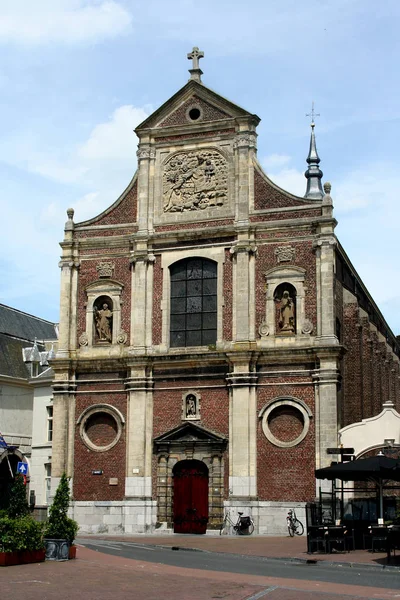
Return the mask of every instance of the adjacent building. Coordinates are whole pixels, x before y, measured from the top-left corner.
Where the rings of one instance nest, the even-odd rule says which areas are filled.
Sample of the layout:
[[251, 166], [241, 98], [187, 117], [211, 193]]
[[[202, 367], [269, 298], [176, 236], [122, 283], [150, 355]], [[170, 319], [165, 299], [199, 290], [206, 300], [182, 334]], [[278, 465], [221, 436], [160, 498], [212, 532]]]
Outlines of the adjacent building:
[[26, 463], [28, 496], [35, 502], [36, 506], [46, 512], [49, 496], [51, 475], [52, 433], [52, 385], [53, 373], [48, 361], [55, 356], [58, 329], [56, 324], [1, 304], [0, 309], [0, 429], [2, 436], [0, 447], [0, 497], [12, 477], [16, 474], [18, 462]]

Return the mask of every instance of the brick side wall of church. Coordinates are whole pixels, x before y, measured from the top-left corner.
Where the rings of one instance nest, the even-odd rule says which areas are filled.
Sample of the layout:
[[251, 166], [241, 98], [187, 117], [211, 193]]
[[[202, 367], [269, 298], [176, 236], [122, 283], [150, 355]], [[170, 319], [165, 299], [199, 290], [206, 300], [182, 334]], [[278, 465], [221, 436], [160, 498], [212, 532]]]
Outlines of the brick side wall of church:
[[[83, 442], [80, 435], [80, 425], [76, 425], [75, 436], [74, 471], [74, 500], [81, 501], [111, 500], [116, 501], [123, 499], [125, 490], [125, 464], [126, 450], [125, 427], [123, 427], [121, 436], [117, 444], [109, 450], [97, 452], [87, 447]], [[89, 390], [86, 394], [78, 394], [76, 398], [76, 419], [87, 407], [97, 404], [110, 404], [119, 410], [126, 420], [127, 401], [125, 393], [112, 393], [106, 391], [102, 394], [91, 394]], [[102, 390], [107, 386], [100, 384], [91, 384], [91, 390]], [[110, 478], [118, 478], [118, 485], [110, 485]], [[109, 431], [101, 444], [106, 445], [109, 441]], [[96, 470], [100, 470], [104, 473], [98, 476], [91, 473]], [[97, 434], [102, 433], [99, 427]]]
[[400, 411], [399, 384], [399, 360], [386, 343], [377, 332], [374, 326], [359, 308], [356, 297], [353, 302], [343, 303], [343, 287], [336, 281], [336, 315], [341, 324], [342, 342], [346, 350], [345, 354], [341, 362], [342, 388], [342, 399], [340, 411], [340, 427], [380, 414], [382, 407], [382, 403], [391, 400], [395, 405], [396, 409]]
[[[296, 379], [290, 378], [268, 379], [268, 383], [281, 383], [293, 381], [293, 385], [258, 387], [258, 398], [257, 413], [270, 401], [279, 396], [286, 395], [301, 399], [306, 403], [313, 415], [310, 422], [309, 430], [304, 440], [294, 447], [284, 448], [272, 444], [266, 437], [262, 428], [262, 419], [258, 419], [257, 428], [257, 460], [258, 496], [260, 500], [301, 502], [308, 501], [315, 496], [315, 433], [314, 422], [316, 417], [315, 410], [314, 389], [310, 380], [310, 385], [296, 385]], [[279, 428], [293, 425], [291, 440], [295, 438], [298, 433], [298, 420], [293, 424], [293, 414], [278, 417], [278, 427], [274, 427], [274, 435], [279, 434]], [[283, 439], [289, 437], [286, 430], [282, 435]], [[262, 383], [261, 377], [258, 383]]]
[[[124, 285], [121, 297], [122, 306], [121, 307], [121, 329], [127, 333], [129, 340], [130, 330], [131, 283], [131, 275], [128, 257], [114, 257], [109, 259], [115, 266], [112, 279]], [[87, 296], [85, 290], [86, 286], [96, 281], [100, 281], [96, 267], [101, 261], [100, 259], [94, 260], [95, 259], [86, 260], [82, 259], [81, 265], [79, 270], [78, 293], [77, 335], [79, 337], [82, 333], [86, 331], [86, 310]], [[102, 279], [103, 283], [106, 283], [107, 279]]]

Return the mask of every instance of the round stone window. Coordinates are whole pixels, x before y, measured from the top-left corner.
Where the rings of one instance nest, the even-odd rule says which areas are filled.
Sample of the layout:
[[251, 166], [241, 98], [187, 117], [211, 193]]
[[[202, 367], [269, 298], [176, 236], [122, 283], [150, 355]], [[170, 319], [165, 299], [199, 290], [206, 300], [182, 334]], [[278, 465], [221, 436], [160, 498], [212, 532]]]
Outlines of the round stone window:
[[89, 408], [84, 412], [78, 420], [78, 424], [80, 424], [80, 432], [81, 438], [87, 447], [98, 452], [107, 451], [117, 444], [121, 436], [122, 430], [122, 425], [124, 421], [122, 414], [118, 410], [111, 406], [105, 405], [98, 405]]
[[292, 447], [297, 445], [304, 439], [308, 432], [310, 423], [311, 412], [303, 401], [297, 399], [287, 398], [275, 399], [270, 403], [261, 411], [260, 415], [262, 418], [262, 428], [265, 436], [270, 442], [279, 447]]
[[191, 106], [187, 111], [186, 115], [189, 121], [196, 121], [200, 120], [202, 116], [202, 113], [199, 106]]

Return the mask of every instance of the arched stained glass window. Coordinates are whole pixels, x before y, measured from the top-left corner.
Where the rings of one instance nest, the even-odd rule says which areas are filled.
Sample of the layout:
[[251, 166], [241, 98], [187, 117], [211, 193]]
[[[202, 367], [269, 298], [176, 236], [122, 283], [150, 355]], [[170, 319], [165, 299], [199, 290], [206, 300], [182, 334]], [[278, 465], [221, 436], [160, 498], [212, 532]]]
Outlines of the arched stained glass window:
[[170, 343], [171, 347], [201, 346], [215, 344], [217, 337], [217, 263], [208, 259], [196, 258], [190, 258], [179, 261], [170, 267], [171, 285]]

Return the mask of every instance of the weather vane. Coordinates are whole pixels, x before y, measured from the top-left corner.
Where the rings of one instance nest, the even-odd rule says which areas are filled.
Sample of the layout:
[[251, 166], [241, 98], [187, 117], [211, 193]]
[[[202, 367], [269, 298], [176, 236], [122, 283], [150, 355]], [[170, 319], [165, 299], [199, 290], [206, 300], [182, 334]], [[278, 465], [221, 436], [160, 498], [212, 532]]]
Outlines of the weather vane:
[[311, 126], [314, 126], [314, 117], [320, 116], [320, 113], [315, 113], [314, 108], [314, 100], [312, 103], [312, 108], [310, 113], [306, 113], [307, 118], [308, 117], [311, 117]]

